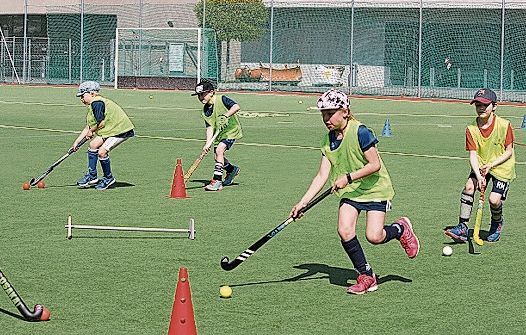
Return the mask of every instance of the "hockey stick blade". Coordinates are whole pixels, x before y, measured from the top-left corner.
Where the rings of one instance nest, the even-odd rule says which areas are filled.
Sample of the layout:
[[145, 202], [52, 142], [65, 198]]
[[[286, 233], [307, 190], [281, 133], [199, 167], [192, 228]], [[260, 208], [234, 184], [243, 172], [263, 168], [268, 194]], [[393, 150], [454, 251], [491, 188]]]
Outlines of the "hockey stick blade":
[[[290, 217], [265, 235], [244, 251], [237, 257], [230, 262], [228, 257], [224, 256], [221, 260], [220, 264], [222, 269], [226, 271], [230, 271], [238, 266], [257, 251], [261, 247], [267, 242], [275, 236], [281, 231], [289, 224], [295, 220], [295, 218]], [[303, 214], [330, 194], [332, 193], [332, 188], [329, 188], [321, 194], [310, 202], [303, 208], [302, 208], [298, 214]]]
[[33, 311], [30, 310], [19, 295], [14, 288], [9, 282], [3, 273], [0, 270], [0, 284], [12, 302], [22, 315], [27, 321], [41, 321], [45, 307], [39, 304], [35, 305]]

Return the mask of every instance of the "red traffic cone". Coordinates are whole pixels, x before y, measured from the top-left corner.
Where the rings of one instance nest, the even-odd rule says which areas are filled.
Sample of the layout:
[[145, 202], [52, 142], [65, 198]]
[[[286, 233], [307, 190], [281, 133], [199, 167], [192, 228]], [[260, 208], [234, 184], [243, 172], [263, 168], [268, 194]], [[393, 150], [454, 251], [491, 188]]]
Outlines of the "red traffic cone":
[[197, 335], [193, 309], [191, 298], [191, 291], [188, 276], [187, 269], [182, 266], [179, 270], [179, 279], [177, 285], [171, 317], [168, 335]]
[[178, 157], [175, 170], [171, 189], [170, 198], [187, 198], [184, 176], [181, 159], [179, 158]]

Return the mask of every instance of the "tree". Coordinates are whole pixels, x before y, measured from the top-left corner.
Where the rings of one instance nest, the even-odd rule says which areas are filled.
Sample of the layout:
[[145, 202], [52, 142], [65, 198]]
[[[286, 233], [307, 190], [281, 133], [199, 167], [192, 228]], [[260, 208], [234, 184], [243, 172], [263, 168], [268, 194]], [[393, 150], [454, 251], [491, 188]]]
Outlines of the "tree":
[[205, 1], [205, 22], [206, 28], [211, 28], [216, 32], [219, 46], [218, 50], [221, 50], [221, 41], [227, 42], [226, 59], [227, 66], [230, 62], [230, 41], [234, 40], [240, 42], [258, 40], [265, 32], [268, 19], [268, 12], [262, 0], [199, 0], [194, 9], [200, 27], [203, 27], [203, 1]]

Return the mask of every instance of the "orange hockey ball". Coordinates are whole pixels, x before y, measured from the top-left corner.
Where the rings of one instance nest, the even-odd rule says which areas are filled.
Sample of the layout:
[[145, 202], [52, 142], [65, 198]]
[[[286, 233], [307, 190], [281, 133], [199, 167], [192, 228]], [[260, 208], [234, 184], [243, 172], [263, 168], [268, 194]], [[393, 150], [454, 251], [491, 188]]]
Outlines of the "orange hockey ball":
[[41, 181], [37, 183], [37, 187], [42, 189], [43, 188], [47, 187], [46, 186], [44, 182], [42, 181]]
[[29, 190], [30, 188], [30, 184], [26, 182], [27, 183], [24, 183], [22, 187], [24, 191], [25, 190]]

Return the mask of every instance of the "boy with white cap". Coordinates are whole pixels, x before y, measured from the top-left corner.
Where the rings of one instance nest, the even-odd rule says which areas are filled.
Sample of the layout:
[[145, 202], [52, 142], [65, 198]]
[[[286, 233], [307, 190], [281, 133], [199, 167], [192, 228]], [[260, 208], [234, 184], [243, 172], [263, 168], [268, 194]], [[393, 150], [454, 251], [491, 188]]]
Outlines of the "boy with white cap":
[[[84, 138], [92, 139], [87, 152], [88, 158], [88, 170], [85, 174], [77, 183], [79, 188], [85, 188], [93, 186], [98, 190], [105, 190], [116, 182], [115, 178], [112, 173], [110, 163], [110, 159], [108, 153], [113, 149], [134, 135], [134, 126], [122, 108], [116, 103], [99, 95], [100, 86], [97, 82], [91, 81], [87, 81], [80, 84], [76, 96], [80, 98], [82, 103], [88, 106], [87, 120], [87, 124], [73, 144], [71, 148], [76, 148], [79, 142]], [[97, 176], [97, 163], [99, 160], [103, 172], [103, 176], [100, 180]]]

